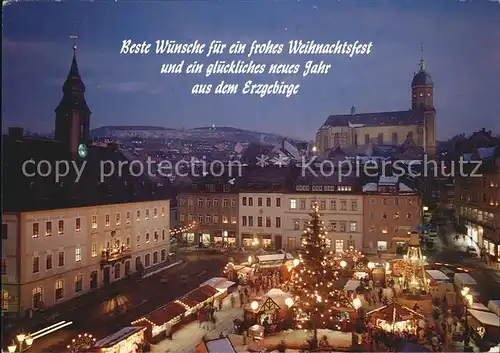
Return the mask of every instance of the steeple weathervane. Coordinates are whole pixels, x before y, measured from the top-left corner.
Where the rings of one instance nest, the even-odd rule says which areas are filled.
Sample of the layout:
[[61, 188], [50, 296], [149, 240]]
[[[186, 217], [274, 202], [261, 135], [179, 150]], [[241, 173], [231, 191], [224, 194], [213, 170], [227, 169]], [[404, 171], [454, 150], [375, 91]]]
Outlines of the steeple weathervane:
[[419, 65], [420, 71], [425, 71], [425, 67], [424, 54], [424, 50], [423, 41], [421, 41], [421, 46], [420, 50], [421, 52], [421, 56]]

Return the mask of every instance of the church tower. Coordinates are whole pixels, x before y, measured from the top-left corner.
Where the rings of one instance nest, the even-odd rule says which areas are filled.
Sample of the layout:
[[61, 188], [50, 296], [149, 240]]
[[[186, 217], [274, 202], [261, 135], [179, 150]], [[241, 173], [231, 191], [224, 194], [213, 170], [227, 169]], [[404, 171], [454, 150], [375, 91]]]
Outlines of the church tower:
[[421, 49], [422, 54], [419, 66], [419, 71], [414, 76], [411, 84], [412, 100], [412, 111], [419, 111], [424, 117], [423, 137], [424, 141], [424, 150], [428, 155], [428, 159], [434, 159], [436, 156], [436, 114], [433, 102], [433, 82], [431, 76], [427, 73], [423, 56], [423, 45]]
[[91, 112], [86, 102], [84, 94], [85, 92], [85, 86], [79, 73], [76, 57], [77, 46], [73, 44], [73, 57], [69, 73], [63, 87], [63, 96], [61, 101], [55, 110], [56, 115], [55, 132], [55, 139], [60, 142], [65, 149], [74, 155], [78, 153], [79, 148], [88, 144], [90, 137], [89, 125]]

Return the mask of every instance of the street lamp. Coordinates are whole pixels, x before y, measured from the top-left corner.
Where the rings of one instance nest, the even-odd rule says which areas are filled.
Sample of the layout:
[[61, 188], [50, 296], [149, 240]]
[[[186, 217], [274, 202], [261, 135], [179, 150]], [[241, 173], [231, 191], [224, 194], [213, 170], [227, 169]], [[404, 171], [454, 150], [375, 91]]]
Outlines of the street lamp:
[[33, 343], [34, 339], [29, 335], [23, 334], [25, 333], [21, 333], [17, 335], [16, 336], [17, 345], [13, 340], [12, 344], [7, 347], [9, 353], [15, 353], [16, 349], [20, 349], [18, 353], [22, 353], [25, 349], [23, 348], [30, 348]]
[[461, 294], [465, 301], [465, 333], [464, 344], [464, 348], [467, 348], [469, 345], [469, 334], [468, 315], [468, 307], [473, 304], [473, 296], [469, 293], [470, 289], [471, 288], [465, 287], [461, 290]]
[[373, 270], [373, 269], [375, 266], [376, 265], [372, 262], [369, 262], [367, 265], [367, 266], [369, 270]]
[[340, 266], [342, 267], [343, 270], [347, 265], [347, 262], [343, 260], [340, 262]]

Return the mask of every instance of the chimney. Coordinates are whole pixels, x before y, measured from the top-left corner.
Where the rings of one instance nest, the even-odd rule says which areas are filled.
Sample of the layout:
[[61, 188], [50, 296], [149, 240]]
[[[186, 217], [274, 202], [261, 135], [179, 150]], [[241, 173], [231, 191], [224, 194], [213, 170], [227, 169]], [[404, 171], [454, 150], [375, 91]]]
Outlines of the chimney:
[[8, 130], [8, 136], [16, 139], [20, 139], [23, 137], [24, 133], [24, 132], [23, 128], [19, 127], [10, 127]]

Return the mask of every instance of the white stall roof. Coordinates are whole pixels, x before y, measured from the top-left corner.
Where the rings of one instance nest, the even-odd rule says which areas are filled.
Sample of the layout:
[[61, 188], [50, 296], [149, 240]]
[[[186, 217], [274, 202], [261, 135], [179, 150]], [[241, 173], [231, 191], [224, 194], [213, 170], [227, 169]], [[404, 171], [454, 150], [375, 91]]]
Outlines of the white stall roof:
[[208, 285], [218, 290], [224, 290], [230, 287], [236, 283], [231, 281], [230, 281], [225, 278], [221, 277], [214, 277], [202, 283], [199, 287], [201, 287], [205, 285]]
[[442, 272], [438, 270], [426, 270], [427, 274], [433, 279], [437, 281], [438, 280], [449, 280], [451, 279]]
[[468, 305], [469, 308], [474, 310], [483, 311], [489, 312], [490, 311], [488, 307], [487, 307], [481, 303], [477, 302], [473, 302], [472, 305]]
[[475, 310], [471, 309], [467, 311], [476, 319], [482, 324], [485, 325], [497, 327], [500, 327], [500, 317], [494, 313], [490, 312]]
[[135, 326], [125, 327], [118, 331], [102, 339], [95, 343], [93, 347], [102, 348], [108, 348], [112, 347], [118, 343], [138, 332], [146, 329], [145, 327]]
[[211, 340], [206, 342], [205, 343], [207, 349], [207, 352], [212, 353], [236, 353], [235, 349], [228, 338], [222, 338], [220, 339]]
[[488, 303], [488, 309], [500, 316], [500, 300], [490, 300]]
[[261, 255], [257, 256], [257, 259], [261, 262], [274, 261], [285, 260], [285, 254], [272, 254], [268, 255]]
[[353, 291], [357, 289], [360, 285], [362, 283], [358, 280], [348, 280], [348, 281], [344, 287], [345, 290], [348, 291]]

